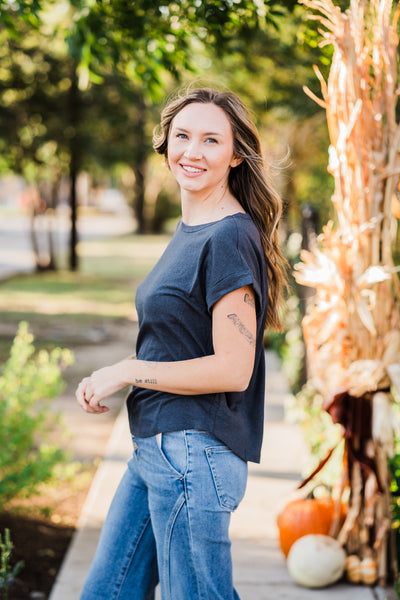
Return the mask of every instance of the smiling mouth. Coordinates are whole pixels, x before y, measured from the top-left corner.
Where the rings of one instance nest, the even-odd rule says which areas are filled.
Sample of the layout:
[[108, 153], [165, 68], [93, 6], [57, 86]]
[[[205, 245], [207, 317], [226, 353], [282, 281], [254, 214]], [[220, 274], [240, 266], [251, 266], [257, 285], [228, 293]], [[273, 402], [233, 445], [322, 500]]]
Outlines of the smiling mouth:
[[186, 165], [183, 165], [181, 164], [182, 169], [189, 173], [200, 173], [205, 171], [205, 169], [203, 169]]

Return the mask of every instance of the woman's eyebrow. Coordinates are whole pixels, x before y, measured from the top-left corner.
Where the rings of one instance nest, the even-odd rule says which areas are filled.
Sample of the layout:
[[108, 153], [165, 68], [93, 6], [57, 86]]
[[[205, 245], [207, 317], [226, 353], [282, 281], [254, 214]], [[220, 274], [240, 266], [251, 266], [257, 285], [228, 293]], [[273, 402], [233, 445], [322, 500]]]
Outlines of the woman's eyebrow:
[[[219, 132], [204, 132], [200, 134], [206, 136], [220, 136], [223, 135]], [[186, 129], [181, 127], [175, 127], [176, 130], [183, 133], [188, 133], [190, 132]]]

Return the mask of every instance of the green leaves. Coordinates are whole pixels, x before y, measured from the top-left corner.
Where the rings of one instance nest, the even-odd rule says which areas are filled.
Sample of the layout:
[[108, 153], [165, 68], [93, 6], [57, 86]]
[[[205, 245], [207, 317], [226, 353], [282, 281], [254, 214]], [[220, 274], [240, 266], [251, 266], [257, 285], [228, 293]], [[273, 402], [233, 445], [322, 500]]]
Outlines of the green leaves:
[[0, 501], [2, 505], [16, 495], [28, 496], [34, 492], [39, 484], [51, 478], [55, 466], [66, 457], [60, 447], [49, 442], [50, 433], [55, 426], [57, 418], [50, 406], [50, 400], [60, 394], [64, 386], [62, 372], [73, 360], [72, 353], [66, 349], [56, 348], [51, 351], [42, 350], [36, 353], [33, 343], [33, 335], [29, 333], [27, 323], [21, 322], [7, 361], [4, 366], [0, 379], [0, 438], [2, 442], [2, 450], [0, 454]]
[[[101, 71], [109, 65], [124, 73], [130, 78], [145, 85], [145, 89], [152, 98], [162, 84], [164, 70], [177, 79], [185, 71], [195, 71], [196, 57], [193, 41], [212, 48], [220, 56], [233, 36], [250, 39], [252, 32], [264, 29], [268, 26], [277, 27], [279, 19], [285, 12], [281, 3], [271, 0], [258, 1], [242, 0], [216, 0], [210, 3], [199, 0], [183, 0], [175, 2], [140, 0], [128, 3], [121, 0], [106, 2], [88, 2], [72, 0], [71, 4], [74, 10], [73, 23], [67, 35], [70, 52], [77, 64], [80, 88], [85, 89], [90, 81], [94, 82], [96, 77], [101, 77]], [[295, 2], [291, 2], [288, 7], [293, 8]]]
[[41, 0], [0, 0], [0, 29], [5, 28], [9, 31], [10, 34], [17, 36], [16, 21], [18, 20], [24, 22], [32, 27], [38, 28], [40, 22], [39, 13], [42, 4]]
[[0, 533], [0, 590], [2, 590], [2, 600], [8, 600], [8, 588], [23, 566], [23, 562], [19, 561], [14, 567], [11, 567], [11, 558], [13, 546], [10, 535], [10, 531], [6, 527], [4, 534], [4, 540]]

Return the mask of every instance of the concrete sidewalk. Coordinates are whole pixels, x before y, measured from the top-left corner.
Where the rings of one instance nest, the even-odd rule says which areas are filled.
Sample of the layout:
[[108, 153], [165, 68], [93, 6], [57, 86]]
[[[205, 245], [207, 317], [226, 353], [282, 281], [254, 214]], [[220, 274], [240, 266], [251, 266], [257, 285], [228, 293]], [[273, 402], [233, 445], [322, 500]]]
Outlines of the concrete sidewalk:
[[[329, 588], [314, 590], [303, 588], [295, 584], [289, 576], [282, 553], [279, 548], [276, 521], [277, 514], [295, 489], [307, 453], [298, 426], [284, 422], [284, 406], [290, 395], [287, 384], [279, 369], [279, 361], [274, 353], [267, 351], [267, 399], [266, 424], [261, 464], [249, 464], [249, 480], [245, 497], [239, 508], [232, 516], [231, 531], [235, 586], [242, 600], [395, 600], [396, 596], [393, 589], [370, 588], [363, 586], [355, 586], [341, 582]], [[124, 407], [116, 419], [104, 458], [97, 472], [82, 512], [77, 529], [54, 586], [49, 600], [78, 600], [97, 542], [101, 527], [116, 487], [125, 469], [125, 463], [131, 452], [131, 444], [126, 413]]]

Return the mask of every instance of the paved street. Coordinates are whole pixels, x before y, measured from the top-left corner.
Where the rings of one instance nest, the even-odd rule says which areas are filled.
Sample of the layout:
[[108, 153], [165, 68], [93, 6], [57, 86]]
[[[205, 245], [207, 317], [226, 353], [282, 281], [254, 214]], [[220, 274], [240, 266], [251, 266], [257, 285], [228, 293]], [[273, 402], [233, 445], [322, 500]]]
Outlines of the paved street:
[[[21, 272], [29, 272], [35, 270], [35, 263], [30, 234], [30, 217], [26, 214], [14, 214], [0, 213], [0, 279]], [[80, 240], [92, 239], [97, 237], [117, 235], [132, 232], [135, 226], [135, 221], [129, 213], [123, 212], [119, 213], [108, 213], [92, 215], [83, 215], [78, 220], [78, 235]], [[68, 248], [70, 225], [70, 220], [66, 211], [59, 211], [52, 220], [55, 247], [58, 252]], [[39, 217], [36, 223], [39, 242], [42, 248], [47, 248], [47, 217]]]

